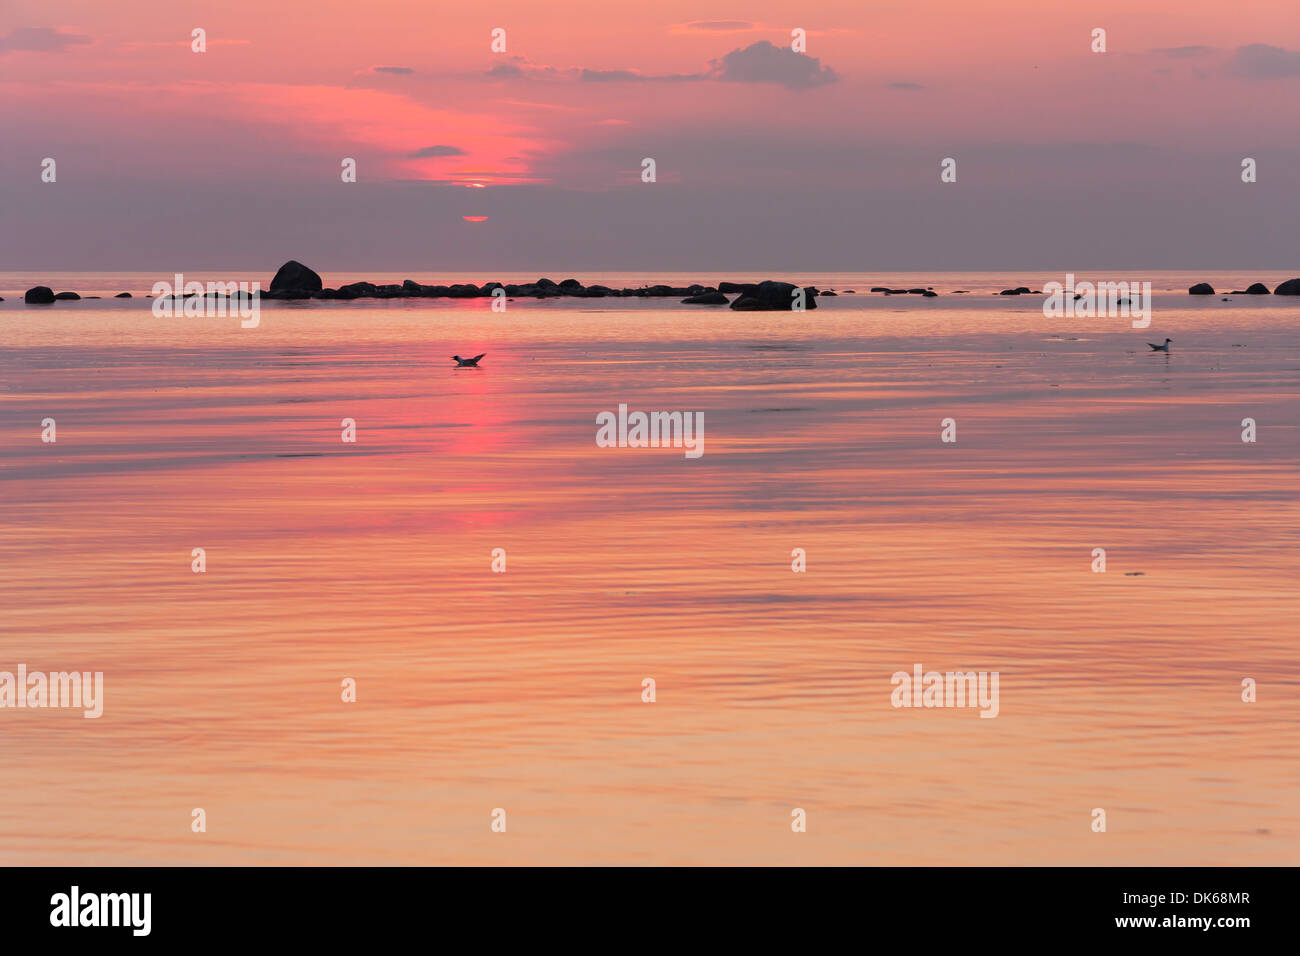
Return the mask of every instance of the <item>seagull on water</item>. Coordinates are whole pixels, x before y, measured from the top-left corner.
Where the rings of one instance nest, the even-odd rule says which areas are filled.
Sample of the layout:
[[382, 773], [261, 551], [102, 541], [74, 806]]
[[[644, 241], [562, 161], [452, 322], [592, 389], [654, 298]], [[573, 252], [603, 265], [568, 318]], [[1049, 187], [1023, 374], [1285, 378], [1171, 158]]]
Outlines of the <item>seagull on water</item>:
[[1159, 345], [1148, 343], [1150, 349], [1155, 351], [1170, 352], [1171, 338], [1166, 338], [1163, 345]]
[[477, 368], [480, 360], [484, 357], [486, 353], [482, 353], [472, 358], [463, 358], [457, 355], [452, 357], [457, 363], [456, 368]]

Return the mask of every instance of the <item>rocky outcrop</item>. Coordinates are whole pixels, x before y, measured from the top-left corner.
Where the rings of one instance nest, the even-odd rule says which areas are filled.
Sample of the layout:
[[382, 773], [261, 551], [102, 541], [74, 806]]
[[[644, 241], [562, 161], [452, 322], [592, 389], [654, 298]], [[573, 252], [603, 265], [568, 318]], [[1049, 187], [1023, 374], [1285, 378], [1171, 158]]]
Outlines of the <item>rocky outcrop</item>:
[[[688, 286], [678, 286], [661, 283], [633, 288], [617, 289], [598, 284], [584, 286], [577, 278], [567, 278], [558, 283], [543, 276], [532, 282], [504, 284], [498, 281], [444, 285], [426, 285], [410, 278], [399, 284], [378, 285], [368, 281], [354, 282], [334, 288], [325, 288], [320, 275], [295, 259], [282, 264], [272, 279], [269, 288], [255, 294], [267, 300], [338, 300], [408, 298], [480, 298], [503, 294], [512, 300], [519, 298], [545, 299], [566, 297], [583, 298], [623, 297], [652, 298], [677, 298], [684, 304], [725, 305], [731, 294], [730, 308], [743, 311], [792, 311], [797, 301], [795, 293], [800, 287], [792, 283], [773, 280], [754, 282], [720, 281], [716, 287], [695, 283]], [[48, 287], [38, 286], [28, 292], [24, 300], [34, 304], [81, 298], [74, 292], [54, 294]], [[806, 310], [817, 309], [817, 297], [852, 294], [853, 290], [820, 290], [813, 286], [802, 287], [802, 307]], [[874, 286], [872, 290], [892, 295], [937, 296], [932, 288], [895, 289]], [[117, 293], [116, 298], [133, 298], [130, 292]], [[1006, 294], [1019, 294], [1030, 290], [1022, 287]]]
[[1270, 294], [1269, 289], [1262, 283], [1257, 282], [1247, 287], [1245, 294], [1256, 295], [1265, 295]]
[[724, 305], [728, 303], [726, 295], [719, 291], [705, 292], [684, 298], [680, 301], [684, 304]]
[[55, 294], [54, 299], [57, 300], [70, 300], [74, 301], [82, 298], [77, 292], [65, 291]]
[[1190, 295], [1212, 295], [1216, 292], [1210, 284], [1202, 282], [1194, 285], [1188, 289]]
[[[796, 298], [795, 292], [798, 287], [790, 283], [771, 281], [766, 281], [758, 284], [752, 293], [743, 294], [730, 304], [732, 309], [746, 311], [793, 311]], [[804, 310], [816, 309], [816, 298], [805, 289], [803, 298]]]
[[1300, 278], [1293, 278], [1283, 282], [1274, 290], [1274, 294], [1278, 295], [1293, 296], [1300, 295]]

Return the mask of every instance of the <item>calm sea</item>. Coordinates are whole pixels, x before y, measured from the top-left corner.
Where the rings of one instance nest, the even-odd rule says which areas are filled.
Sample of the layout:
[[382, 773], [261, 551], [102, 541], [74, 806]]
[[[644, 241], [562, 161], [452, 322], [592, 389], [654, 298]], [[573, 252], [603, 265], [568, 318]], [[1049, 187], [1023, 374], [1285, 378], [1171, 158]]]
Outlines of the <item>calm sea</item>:
[[[1157, 291], [1149, 330], [1121, 318], [1045, 318], [1038, 297], [998, 298], [997, 289], [1064, 280], [1064, 274], [774, 275], [858, 294], [820, 299], [813, 313], [744, 313], [661, 300], [519, 300], [497, 314], [484, 299], [266, 303], [255, 330], [229, 318], [155, 319], [144, 296], [165, 273], [0, 276], [0, 671], [103, 671], [103, 717], [62, 709], [0, 709], [0, 862], [11, 864], [517, 864], [1295, 864], [1300, 862], [1300, 631], [1300, 299], [1186, 295], [1200, 278], [1226, 290], [1291, 276], [1205, 273], [1081, 277], [1150, 280]], [[923, 669], [1000, 673], [1000, 712], [891, 707], [892, 673]], [[704, 451], [597, 447], [595, 416], [618, 408], [705, 413]], [[86, 294], [138, 296], [25, 307], [20, 293], [37, 282]], [[753, 278], [742, 275], [575, 276], [613, 286]], [[939, 298], [870, 296], [871, 285], [934, 286]], [[422, 282], [536, 279], [536, 275], [410, 276]], [[449, 356], [483, 353], [481, 370], [452, 371]], [[327, 284], [406, 277], [326, 275]], [[791, 832], [793, 809], [807, 812], [807, 833]], [[940, 442], [943, 419], [955, 420], [957, 442]], [[1107, 832], [1092, 831], [1093, 809], [1106, 810]], [[1105, 548], [1107, 571], [1092, 572], [1094, 548]], [[805, 550], [806, 572], [791, 572], [793, 549]], [[41, 441], [45, 418], [55, 419], [57, 442]], [[193, 549], [204, 548], [206, 572], [191, 571]], [[506, 833], [490, 829], [495, 808], [506, 811]], [[270, 279], [212, 272], [191, 279]], [[1172, 337], [1170, 355], [1146, 349]]]

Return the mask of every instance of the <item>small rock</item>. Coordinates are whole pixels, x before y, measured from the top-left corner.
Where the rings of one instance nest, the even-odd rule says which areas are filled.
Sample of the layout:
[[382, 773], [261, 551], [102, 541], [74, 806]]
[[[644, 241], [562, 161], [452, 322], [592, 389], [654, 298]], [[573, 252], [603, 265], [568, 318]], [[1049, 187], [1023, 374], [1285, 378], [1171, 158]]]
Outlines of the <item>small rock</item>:
[[720, 292], [706, 292], [681, 299], [682, 304], [697, 304], [724, 305], [728, 303], [727, 296]]
[[66, 291], [58, 293], [54, 296], [55, 300], [80, 300], [81, 296], [75, 292]]
[[50, 288], [43, 286], [38, 286], [26, 291], [24, 298], [24, 302], [28, 304], [49, 304], [55, 302], [55, 296], [53, 292]]
[[113, 297], [118, 298], [132, 298], [132, 294], [128, 292], [120, 292]]
[[1194, 285], [1188, 289], [1190, 295], [1212, 295], [1216, 292], [1210, 284], [1202, 282]]

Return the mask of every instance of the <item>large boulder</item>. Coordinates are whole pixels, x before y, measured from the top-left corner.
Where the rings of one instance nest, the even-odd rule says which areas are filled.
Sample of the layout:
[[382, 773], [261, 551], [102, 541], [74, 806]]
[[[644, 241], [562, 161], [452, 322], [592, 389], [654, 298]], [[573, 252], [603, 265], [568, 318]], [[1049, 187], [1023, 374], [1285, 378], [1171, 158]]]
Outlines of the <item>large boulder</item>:
[[[731, 308], [738, 310], [767, 311], [792, 311], [795, 300], [795, 291], [798, 287], [790, 283], [774, 281], [765, 281], [757, 285], [753, 292], [744, 294], [731, 303]], [[808, 294], [808, 290], [804, 290], [804, 310], [811, 310], [817, 308], [815, 295]]]
[[1246, 294], [1257, 295], [1265, 295], [1269, 294], [1269, 289], [1262, 283], [1257, 282], [1249, 286], [1246, 290]]
[[281, 266], [271, 281], [269, 292], [320, 292], [323, 288], [323, 283], [320, 276], [309, 268], [294, 260], [290, 260]]
[[1274, 294], [1279, 295], [1300, 295], [1300, 278], [1293, 278], [1283, 282], [1274, 290]]
[[1189, 288], [1189, 295], [1212, 295], [1216, 292], [1209, 283], [1202, 282], [1196, 284]]
[[55, 295], [50, 287], [38, 286], [26, 291], [24, 298], [24, 302], [28, 304], [49, 304], [55, 302]]

